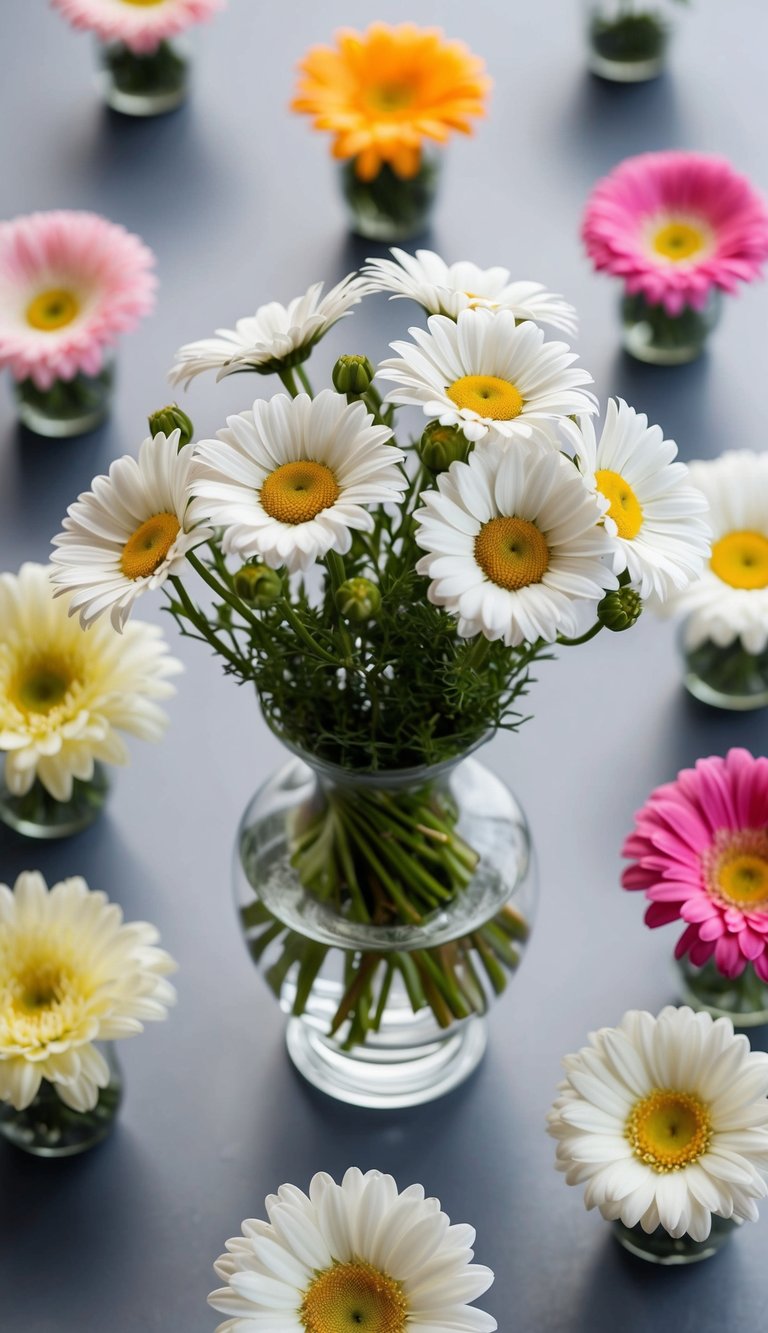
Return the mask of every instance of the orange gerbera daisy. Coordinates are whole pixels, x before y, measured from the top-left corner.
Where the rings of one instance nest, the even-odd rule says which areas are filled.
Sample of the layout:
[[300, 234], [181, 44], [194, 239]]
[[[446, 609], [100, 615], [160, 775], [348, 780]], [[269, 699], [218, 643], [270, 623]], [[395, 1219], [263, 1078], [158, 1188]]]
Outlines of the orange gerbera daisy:
[[399, 177], [412, 178], [420, 168], [423, 139], [444, 143], [452, 131], [471, 133], [471, 118], [485, 114], [485, 101], [491, 86], [483, 61], [459, 41], [447, 41], [440, 29], [423, 29], [409, 23], [394, 27], [374, 22], [364, 34], [346, 28], [336, 34], [337, 48], [321, 46], [312, 48], [300, 65], [301, 77], [292, 110], [312, 116], [315, 128], [334, 133], [333, 154], [339, 159], [355, 159], [355, 171], [362, 180], [372, 180], [387, 163]]

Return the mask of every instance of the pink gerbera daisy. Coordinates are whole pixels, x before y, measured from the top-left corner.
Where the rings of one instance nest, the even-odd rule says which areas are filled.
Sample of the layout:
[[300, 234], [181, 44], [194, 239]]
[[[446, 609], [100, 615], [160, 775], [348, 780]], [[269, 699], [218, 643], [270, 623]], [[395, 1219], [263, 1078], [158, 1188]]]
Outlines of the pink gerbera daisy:
[[176, 36], [195, 23], [206, 20], [224, 5], [225, 0], [52, 0], [52, 4], [75, 28], [92, 31], [104, 42], [121, 42], [136, 54], [148, 54], [154, 52], [163, 41]]
[[137, 237], [94, 213], [57, 211], [29, 215], [0, 225], [0, 366], [8, 367], [17, 380], [31, 378], [39, 389], [46, 390], [57, 380], [70, 380], [77, 374], [97, 375], [103, 366], [104, 349], [114, 344], [118, 334], [135, 328], [140, 318], [153, 308], [156, 280], [152, 271], [154, 255]]
[[733, 293], [739, 280], [749, 281], [758, 276], [768, 255], [768, 211], [761, 196], [721, 158], [693, 152], [667, 151], [643, 154], [623, 161], [593, 189], [584, 218], [582, 236], [596, 268], [623, 278], [628, 295], [642, 294], [651, 304], [662, 304], [669, 315], [676, 316], [687, 306], [701, 310], [713, 286]]
[[622, 875], [624, 888], [644, 891], [650, 903], [644, 920], [652, 928], [680, 919], [687, 924], [674, 953], [678, 959], [688, 954], [693, 965], [699, 967], [712, 958], [719, 972], [734, 979], [751, 963], [760, 979], [768, 984], [768, 758], [755, 758], [745, 749], [734, 748], [724, 757], [701, 758], [694, 768], [681, 771], [675, 782], [658, 787], [636, 817], [635, 830], [624, 843], [623, 855], [634, 862]]

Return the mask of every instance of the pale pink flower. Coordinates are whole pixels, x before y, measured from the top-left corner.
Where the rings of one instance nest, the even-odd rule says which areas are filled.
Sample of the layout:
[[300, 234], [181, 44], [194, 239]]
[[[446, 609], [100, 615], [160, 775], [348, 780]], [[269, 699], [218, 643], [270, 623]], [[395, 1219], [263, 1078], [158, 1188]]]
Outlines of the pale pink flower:
[[644, 154], [625, 160], [595, 186], [587, 206], [581, 234], [596, 268], [622, 278], [628, 295], [642, 294], [651, 304], [662, 304], [670, 315], [678, 315], [686, 306], [702, 309], [713, 286], [732, 293], [740, 280], [747, 282], [758, 276], [768, 255], [768, 210], [762, 197], [725, 160], [705, 154], [673, 150]]
[[223, 7], [226, 0], [156, 0], [152, 3], [139, 3], [135, 0], [51, 0], [53, 5], [73, 27], [94, 32], [102, 42], [121, 42], [136, 54], [148, 54], [154, 52], [161, 42], [176, 36], [194, 24], [206, 20]]
[[9, 368], [17, 381], [31, 378], [39, 389], [46, 390], [57, 380], [70, 380], [80, 372], [93, 376], [102, 369], [105, 349], [113, 345], [118, 335], [135, 328], [141, 317], [153, 310], [156, 280], [152, 270], [154, 256], [138, 237], [97, 215], [85, 212], [55, 211], [28, 215], [0, 225], [0, 366]]

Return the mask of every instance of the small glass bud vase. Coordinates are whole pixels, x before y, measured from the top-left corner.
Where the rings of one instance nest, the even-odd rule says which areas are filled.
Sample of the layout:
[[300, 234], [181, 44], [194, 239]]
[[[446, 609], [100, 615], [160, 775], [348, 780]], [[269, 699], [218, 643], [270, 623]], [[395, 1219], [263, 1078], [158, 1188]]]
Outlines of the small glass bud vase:
[[28, 792], [18, 796], [10, 790], [4, 775], [0, 780], [0, 820], [21, 835], [40, 840], [52, 840], [71, 836], [88, 828], [100, 814], [106, 802], [110, 788], [106, 770], [102, 764], [96, 762], [92, 779], [85, 781], [74, 778], [71, 799], [58, 802], [37, 778]]
[[189, 78], [189, 59], [177, 42], [163, 40], [152, 53], [137, 54], [120, 41], [100, 44], [100, 85], [107, 105], [117, 112], [134, 117], [149, 117], [167, 113], [177, 108], [187, 99]]
[[730, 1239], [739, 1224], [731, 1219], [726, 1219], [712, 1215], [710, 1236], [704, 1241], [695, 1241], [687, 1234], [677, 1238], [672, 1237], [664, 1228], [660, 1227], [648, 1235], [639, 1224], [631, 1228], [618, 1221], [613, 1224], [615, 1237], [622, 1246], [633, 1255], [648, 1262], [661, 1265], [678, 1266], [700, 1262], [717, 1254]]
[[355, 160], [342, 163], [340, 169], [341, 191], [347, 205], [351, 230], [359, 236], [386, 243], [403, 240], [424, 232], [429, 224], [438, 189], [441, 161], [437, 154], [422, 151], [421, 167], [412, 178], [399, 177], [388, 164], [384, 164], [373, 180], [364, 180], [357, 174]]
[[643, 295], [624, 295], [621, 304], [621, 315], [623, 327], [623, 346], [630, 355], [644, 363], [661, 366], [673, 366], [691, 363], [702, 354], [709, 335], [719, 322], [723, 297], [717, 288], [712, 288], [705, 305], [700, 311], [686, 306], [679, 315], [670, 315], [663, 306], [649, 303]]
[[65, 1157], [80, 1154], [102, 1141], [111, 1131], [121, 1103], [123, 1083], [120, 1066], [112, 1042], [96, 1043], [96, 1048], [106, 1060], [110, 1075], [109, 1083], [101, 1090], [95, 1107], [87, 1111], [77, 1111], [67, 1106], [58, 1095], [54, 1085], [44, 1079], [37, 1094], [28, 1107], [20, 1111], [0, 1101], [0, 1134], [13, 1145], [33, 1155], [43, 1157]]
[[729, 977], [723, 974], [711, 959], [702, 966], [696, 967], [687, 956], [677, 961], [681, 987], [682, 999], [694, 1009], [706, 1011], [714, 1017], [729, 1017], [738, 1029], [768, 1024], [768, 986], [757, 974], [752, 964], [748, 964], [738, 977]]
[[623, 83], [643, 82], [657, 77], [665, 67], [670, 30], [667, 0], [584, 0], [589, 68], [594, 74], [609, 81]]
[[47, 390], [39, 389], [32, 379], [18, 380], [15, 384], [18, 419], [32, 432], [48, 438], [65, 438], [87, 433], [102, 424], [109, 415], [114, 385], [114, 366], [110, 361], [97, 375], [76, 374], [71, 380], [56, 380]]
[[684, 684], [687, 691], [697, 699], [713, 707], [730, 711], [750, 711], [768, 706], [768, 648], [758, 655], [746, 652], [739, 637], [723, 648], [709, 639], [693, 648], [685, 646], [685, 635], [683, 634]]

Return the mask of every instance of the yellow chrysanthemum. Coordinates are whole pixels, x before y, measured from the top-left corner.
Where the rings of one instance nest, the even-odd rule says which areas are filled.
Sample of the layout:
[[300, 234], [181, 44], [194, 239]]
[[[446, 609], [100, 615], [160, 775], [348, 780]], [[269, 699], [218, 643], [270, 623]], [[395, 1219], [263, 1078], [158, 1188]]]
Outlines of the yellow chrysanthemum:
[[337, 47], [314, 46], [300, 64], [300, 79], [292, 110], [312, 116], [315, 128], [334, 134], [333, 155], [340, 159], [355, 159], [356, 174], [363, 180], [372, 180], [386, 164], [400, 177], [411, 178], [419, 171], [423, 139], [444, 143], [452, 131], [471, 133], [471, 118], [485, 114], [485, 102], [491, 86], [482, 59], [472, 54], [462, 41], [447, 41], [439, 29], [423, 29], [409, 23], [394, 27], [374, 22], [364, 34], [346, 28], [336, 35]]

